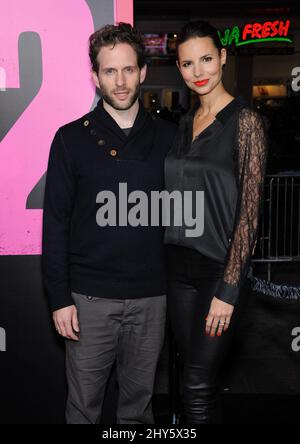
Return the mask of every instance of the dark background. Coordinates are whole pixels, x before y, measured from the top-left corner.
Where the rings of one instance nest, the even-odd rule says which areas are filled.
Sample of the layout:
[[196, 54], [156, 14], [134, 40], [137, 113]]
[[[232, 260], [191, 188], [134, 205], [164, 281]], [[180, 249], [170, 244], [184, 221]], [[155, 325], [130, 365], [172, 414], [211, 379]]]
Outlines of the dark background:
[[[5, 296], [0, 298], [1, 327], [7, 331], [7, 351], [0, 354], [1, 383], [0, 388], [0, 423], [5, 424], [49, 424], [64, 423], [64, 405], [66, 392], [64, 370], [64, 342], [56, 334], [53, 327], [42, 285], [40, 267], [40, 256], [0, 257], [1, 278], [0, 283], [0, 294]], [[233, 417], [229, 412], [236, 411], [243, 421], [252, 419], [260, 412], [256, 422], [267, 416], [274, 409], [279, 408], [279, 403], [285, 402], [286, 408], [281, 413], [281, 421], [296, 410], [292, 400], [300, 391], [299, 352], [292, 351], [292, 328], [299, 326], [300, 312], [299, 302], [278, 301], [252, 292], [245, 292], [244, 300], [232, 350], [228, 357], [225, 367], [223, 386], [224, 403], [231, 408], [225, 409], [229, 423]], [[174, 379], [169, 379], [170, 374], [169, 333], [168, 333], [158, 368], [154, 401], [155, 414], [166, 421], [170, 420], [171, 405], [170, 390], [175, 394], [176, 390]], [[116, 383], [113, 374], [107, 393], [103, 422], [110, 423], [115, 419], [113, 413], [117, 396]], [[282, 269], [276, 274], [284, 279], [288, 278], [290, 271]], [[247, 412], [253, 402], [253, 395], [259, 404], [252, 410], [250, 418]], [[277, 396], [269, 403], [269, 399], [272, 394]], [[177, 364], [180, 371], [180, 360]]]
[[[57, 336], [53, 327], [42, 284], [40, 256], [0, 256], [0, 326], [6, 330], [7, 336], [6, 352], [0, 352], [0, 424], [58, 424], [64, 422], [64, 407], [66, 392], [64, 369], [64, 341]], [[240, 422], [259, 423], [265, 421], [277, 423], [295, 421], [300, 391], [299, 352], [292, 350], [292, 330], [300, 325], [300, 302], [280, 301], [248, 291], [245, 295], [234, 344], [226, 362], [222, 387], [226, 422], [232, 422], [234, 417]], [[299, 15], [299, 2], [283, 1], [229, 1], [135, 0], [135, 20], [160, 21], [173, 19], [190, 20], [201, 5], [201, 15], [208, 17], [221, 16], [242, 17]], [[180, 376], [181, 360], [175, 358], [176, 370], [174, 374], [174, 356], [168, 326], [166, 340], [158, 368], [154, 400], [156, 417], [170, 423], [176, 397], [176, 408], [180, 410], [180, 378], [176, 382], [176, 375]], [[299, 264], [278, 264], [272, 271], [278, 282], [299, 282]], [[107, 392], [103, 422], [113, 422], [117, 391], [116, 382], [113, 373]], [[257, 272], [266, 278], [266, 270], [261, 266]], [[96, 13], [95, 2], [89, 1], [92, 10]]]

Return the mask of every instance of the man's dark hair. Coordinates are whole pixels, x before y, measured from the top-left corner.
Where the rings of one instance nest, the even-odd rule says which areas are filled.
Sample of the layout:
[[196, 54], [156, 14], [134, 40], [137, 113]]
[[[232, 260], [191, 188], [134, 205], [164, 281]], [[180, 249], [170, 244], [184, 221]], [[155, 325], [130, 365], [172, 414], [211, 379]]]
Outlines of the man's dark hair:
[[99, 64], [97, 58], [101, 47], [114, 46], [119, 43], [127, 43], [134, 49], [137, 55], [137, 62], [140, 69], [146, 64], [145, 55], [145, 47], [143, 41], [142, 36], [138, 30], [127, 23], [120, 22], [118, 25], [106, 25], [91, 35], [89, 39], [89, 55], [93, 70], [98, 74], [99, 68]]

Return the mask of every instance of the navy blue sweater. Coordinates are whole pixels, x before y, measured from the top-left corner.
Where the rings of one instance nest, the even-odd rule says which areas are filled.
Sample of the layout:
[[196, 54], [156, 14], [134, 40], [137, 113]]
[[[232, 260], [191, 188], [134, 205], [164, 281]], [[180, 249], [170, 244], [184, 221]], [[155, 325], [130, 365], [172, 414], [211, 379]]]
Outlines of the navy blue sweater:
[[102, 191], [112, 191], [115, 195], [118, 209], [119, 183], [127, 183], [128, 192], [140, 190], [146, 193], [150, 200], [151, 191], [160, 191], [164, 189], [164, 159], [172, 144], [176, 133], [176, 126], [166, 121], [153, 119], [140, 102], [139, 112], [128, 137], [105, 110], [100, 99], [96, 108], [81, 118], [62, 127], [56, 133], [50, 151], [44, 200], [43, 241], [43, 255], [42, 262], [45, 287], [52, 311], [74, 304], [70, 291], [78, 292], [96, 297], [124, 299], [157, 296], [165, 292], [165, 272], [163, 238], [163, 228], [148, 226], [118, 226], [118, 216], [116, 226], [100, 226], [96, 218], [97, 212], [103, 204], [97, 203], [97, 194]]

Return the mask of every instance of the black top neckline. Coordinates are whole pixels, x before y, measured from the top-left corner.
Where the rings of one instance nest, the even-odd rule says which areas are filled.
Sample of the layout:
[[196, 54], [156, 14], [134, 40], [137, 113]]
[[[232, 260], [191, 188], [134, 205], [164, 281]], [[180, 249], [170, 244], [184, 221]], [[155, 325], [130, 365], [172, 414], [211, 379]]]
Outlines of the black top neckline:
[[[241, 105], [246, 105], [246, 103], [243, 97], [242, 96], [238, 96], [236, 97], [235, 97], [217, 113], [214, 121], [217, 120], [221, 122], [223, 124], [225, 124], [228, 119], [232, 114], [232, 113], [235, 109]], [[193, 120], [196, 112], [199, 107], [198, 103], [192, 110], [191, 114], [192, 122]]]

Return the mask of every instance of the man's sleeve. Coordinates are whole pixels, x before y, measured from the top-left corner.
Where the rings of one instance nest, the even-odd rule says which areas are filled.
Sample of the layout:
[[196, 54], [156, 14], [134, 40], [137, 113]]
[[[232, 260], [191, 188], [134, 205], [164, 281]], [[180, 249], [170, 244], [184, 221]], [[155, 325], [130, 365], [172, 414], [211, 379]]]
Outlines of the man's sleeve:
[[71, 218], [75, 194], [75, 175], [72, 167], [71, 160], [66, 147], [60, 129], [55, 136], [51, 146], [49, 157], [44, 199], [42, 264], [44, 283], [51, 310], [54, 311], [61, 308], [73, 305], [71, 294], [69, 274], [69, 249], [70, 227]]

